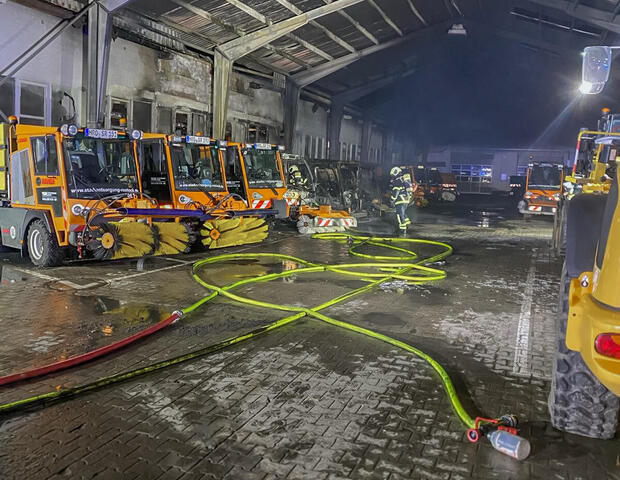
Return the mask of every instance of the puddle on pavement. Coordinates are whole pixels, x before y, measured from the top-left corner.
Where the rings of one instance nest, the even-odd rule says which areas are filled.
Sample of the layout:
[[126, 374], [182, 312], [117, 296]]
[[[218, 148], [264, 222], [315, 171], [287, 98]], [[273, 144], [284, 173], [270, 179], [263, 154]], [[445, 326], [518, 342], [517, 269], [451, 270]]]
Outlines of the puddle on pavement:
[[[70, 291], [47, 289], [38, 289], [36, 295], [30, 295], [30, 301], [25, 305], [17, 305], [12, 302], [6, 304], [0, 303], [6, 318], [7, 327], [14, 328], [21, 338], [26, 338], [21, 347], [28, 353], [44, 355], [53, 355], [58, 358], [66, 358], [80, 352], [92, 349], [110, 342], [102, 338], [111, 336], [124, 337], [136, 330], [140, 330], [169, 316], [167, 309], [157, 306], [126, 302], [106, 297], [80, 294]], [[9, 319], [19, 317], [29, 320], [12, 326]]]
[[[207, 282], [216, 284], [221, 286], [230, 284], [238, 281], [290, 270], [295, 270], [302, 267], [299, 263], [292, 261], [273, 258], [266, 258], [264, 259], [257, 259], [239, 260], [223, 262], [219, 264], [207, 265], [200, 269], [200, 276]], [[279, 280], [289, 283], [295, 281], [295, 276], [290, 276]]]
[[8, 265], [0, 265], [0, 286], [9, 286], [18, 283], [25, 282], [30, 278], [26, 274], [17, 270], [13, 267]]

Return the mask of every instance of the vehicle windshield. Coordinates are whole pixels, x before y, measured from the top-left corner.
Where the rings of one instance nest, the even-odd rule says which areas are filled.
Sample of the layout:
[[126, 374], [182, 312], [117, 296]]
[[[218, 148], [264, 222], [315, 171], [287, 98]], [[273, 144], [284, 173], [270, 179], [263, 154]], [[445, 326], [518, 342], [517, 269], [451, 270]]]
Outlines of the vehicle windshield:
[[344, 190], [355, 190], [357, 182], [356, 179], [356, 175], [355, 171], [351, 168], [343, 167], [345, 168], [341, 168], [341, 177]]
[[438, 185], [442, 184], [442, 178], [440, 172], [437, 170], [430, 170], [428, 173], [429, 179], [429, 183], [433, 185]]
[[243, 154], [247, 176], [248, 186], [256, 188], [283, 187], [283, 183], [277, 160], [276, 150], [244, 149]]
[[[299, 188], [310, 189], [311, 183], [311, 176], [310, 171], [308, 167], [305, 162], [295, 163], [292, 162], [288, 164], [287, 172], [288, 170], [287, 184], [289, 188]], [[290, 173], [290, 169], [292, 166], [296, 166], [301, 176], [301, 183], [300, 185], [294, 175]]]
[[426, 183], [426, 170], [423, 168], [415, 168], [414, 171], [414, 176], [417, 183]]
[[222, 176], [217, 149], [213, 146], [198, 145], [192, 144], [172, 144], [170, 147], [175, 186], [177, 190], [192, 191], [206, 190], [211, 191], [219, 191], [224, 190]]
[[556, 165], [535, 165], [531, 168], [529, 176], [528, 187], [532, 188], [536, 187], [547, 188], [554, 188], [559, 189], [561, 185], [561, 171]]
[[81, 137], [63, 139], [65, 169], [67, 173], [67, 180], [70, 197], [75, 198], [93, 199], [123, 193], [129, 194], [138, 192], [138, 186], [136, 166], [133, 148], [130, 140], [116, 139], [101, 139]]
[[338, 196], [340, 192], [336, 170], [332, 168], [327, 168], [317, 167], [315, 170], [317, 182], [317, 188], [333, 196]]

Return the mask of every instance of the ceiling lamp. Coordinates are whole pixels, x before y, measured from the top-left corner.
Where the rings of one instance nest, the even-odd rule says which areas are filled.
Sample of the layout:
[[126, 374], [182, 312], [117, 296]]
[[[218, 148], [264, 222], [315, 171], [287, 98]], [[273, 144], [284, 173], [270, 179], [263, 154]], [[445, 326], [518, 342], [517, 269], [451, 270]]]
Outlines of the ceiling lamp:
[[466, 36], [467, 32], [463, 24], [453, 24], [447, 33], [450, 35], [461, 35]]

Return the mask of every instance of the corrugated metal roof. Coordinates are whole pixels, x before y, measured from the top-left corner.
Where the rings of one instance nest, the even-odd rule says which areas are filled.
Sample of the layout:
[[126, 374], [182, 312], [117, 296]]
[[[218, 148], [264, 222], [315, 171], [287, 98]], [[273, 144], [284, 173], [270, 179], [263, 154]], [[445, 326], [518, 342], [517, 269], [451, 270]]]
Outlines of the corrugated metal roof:
[[[582, 48], [585, 42], [598, 40], [603, 27], [588, 22], [588, 18], [577, 18], [568, 11], [550, 7], [548, 2], [541, 0], [374, 0], [376, 7], [368, 0], [344, 8], [345, 15], [335, 11], [295, 30], [291, 35], [285, 35], [252, 53], [252, 57], [280, 72], [292, 73], [326, 63], [330, 57], [335, 59], [373, 46], [376, 40], [381, 44], [400, 38], [399, 29], [404, 36], [418, 31], [431, 36], [433, 41], [444, 38], [451, 23], [465, 23], [469, 31], [478, 34], [506, 34], [516, 42], [522, 42], [549, 52], [548, 45], [574, 49]], [[307, 12], [338, 0], [132, 0], [126, 9], [174, 30], [173, 34], [152, 24], [142, 22], [138, 25], [165, 37], [167, 44], [178, 42], [194, 49], [210, 50], [215, 47], [294, 16], [300, 12]], [[369, 66], [386, 70], [398, 49], [390, 46], [390, 55], [386, 50], [333, 74], [329, 80], [319, 81], [318, 85], [323, 87], [346, 85], [347, 77], [362, 78]], [[596, 9], [608, 16], [609, 22], [614, 21], [613, 13], [619, 13], [616, 0], [578, 0], [577, 4]], [[66, 7], [70, 3], [77, 5], [76, 0], [46, 0], [74, 11], [77, 7]], [[417, 41], [398, 47], [406, 54], [408, 50], [421, 48]], [[529, 15], [516, 15], [522, 8]], [[466, 23], [471, 20], [478, 23], [473, 27]], [[139, 34], [140, 29], [133, 28], [133, 34]]]
[[[300, 70], [301, 65], [312, 66], [326, 61], [325, 54], [335, 58], [351, 53], [349, 49], [361, 50], [374, 44], [372, 40], [360, 30], [366, 30], [379, 41], [389, 40], [399, 35], [387, 24], [376, 10], [364, 2], [345, 8], [346, 13], [362, 27], [358, 29], [350, 20], [337, 13], [332, 13], [296, 30], [294, 35], [323, 52], [323, 56], [286, 36], [273, 42], [273, 47], [283, 50], [286, 55], [281, 56], [268, 49], [264, 49], [268, 54], [262, 59], [281, 70], [289, 72]], [[177, 24], [183, 28], [184, 36], [191, 37], [192, 30], [200, 37], [191, 43], [212, 43], [220, 45], [238, 37], [236, 32], [248, 33], [264, 28], [266, 24], [226, 0], [184, 0], [194, 9], [199, 8], [208, 14], [202, 16], [172, 0], [136, 0], [130, 4], [134, 12], [141, 12], [172, 25]], [[287, 0], [293, 7], [288, 8], [275, 0], [242, 0], [243, 4], [266, 18], [269, 23], [277, 23], [296, 15], [292, 10], [306, 12], [323, 6], [333, 0]], [[411, 12], [405, 0], [376, 0], [388, 16], [405, 32], [415, 29], [420, 22]], [[290, 56], [294, 57], [298, 62], [291, 60]], [[212, 17], [212, 21], [204, 16]]]

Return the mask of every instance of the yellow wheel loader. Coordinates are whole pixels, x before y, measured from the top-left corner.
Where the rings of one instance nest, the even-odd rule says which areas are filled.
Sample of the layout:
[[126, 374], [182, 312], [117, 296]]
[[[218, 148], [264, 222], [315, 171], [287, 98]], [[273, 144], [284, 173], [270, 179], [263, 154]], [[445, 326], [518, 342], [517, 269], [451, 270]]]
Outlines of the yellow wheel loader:
[[143, 134], [138, 131], [129, 132], [97, 129], [80, 129], [74, 125], [64, 125], [60, 128], [17, 124], [17, 119], [13, 116], [8, 124], [0, 124], [0, 245], [22, 251], [36, 266], [53, 266], [62, 263], [67, 257], [76, 258], [114, 259], [181, 252], [187, 250], [190, 240], [189, 235], [173, 210], [160, 207], [154, 199], [142, 192], [133, 142]]
[[[549, 403], [549, 410], [552, 423], [558, 429], [585, 436], [608, 439], [614, 437], [617, 428], [620, 388], [620, 278], [620, 210], [618, 192], [618, 177], [615, 172], [619, 159], [620, 143], [616, 137], [608, 135], [597, 139], [597, 144], [609, 147], [606, 169], [610, 177], [609, 194], [583, 193], [574, 196], [566, 202], [566, 255], [562, 276], [560, 296], [560, 311], [557, 328], [558, 333]], [[584, 52], [581, 93], [599, 93], [608, 79], [611, 62], [611, 47], [587, 47]]]
[[558, 255], [562, 254], [566, 247], [566, 225], [567, 201], [576, 195], [581, 194], [608, 195], [613, 179], [607, 174], [609, 169], [615, 169], [614, 160], [610, 161], [610, 156], [615, 156], [616, 150], [611, 146], [600, 142], [601, 139], [614, 137], [620, 140], [620, 133], [611, 129], [617, 130], [620, 123], [620, 115], [609, 114], [609, 109], [603, 109], [603, 115], [599, 123], [599, 130], [582, 129], [578, 135], [572, 172], [564, 178], [562, 192], [554, 216], [554, 227], [552, 241], [552, 246]]
[[259, 242], [266, 238], [268, 234], [264, 218], [277, 216], [279, 212], [276, 208], [250, 208], [244, 197], [232, 192], [227, 185], [227, 177], [224, 168], [224, 161], [228, 144], [224, 141], [217, 141], [201, 136], [182, 136], [146, 133], [142, 139], [135, 141], [143, 191], [157, 200], [162, 207], [174, 209], [193, 237], [200, 240], [203, 245], [211, 249]]

